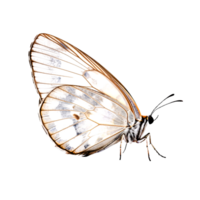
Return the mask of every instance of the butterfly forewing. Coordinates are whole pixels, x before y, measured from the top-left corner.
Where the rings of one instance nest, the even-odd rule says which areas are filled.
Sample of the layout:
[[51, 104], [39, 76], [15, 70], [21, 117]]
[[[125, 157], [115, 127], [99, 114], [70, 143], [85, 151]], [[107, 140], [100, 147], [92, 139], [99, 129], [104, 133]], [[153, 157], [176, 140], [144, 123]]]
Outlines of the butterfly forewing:
[[36, 84], [36, 87], [41, 99], [44, 99], [50, 91], [59, 86], [66, 85], [70, 85], [83, 86], [97, 91], [108, 96], [117, 101], [122, 105], [123, 109], [132, 111], [137, 119], [140, 120], [141, 116], [140, 112], [135, 102], [128, 92], [124, 87], [114, 76], [98, 63], [96, 61], [80, 50], [72, 45], [54, 36], [47, 34], [39, 34], [36, 38], [31, 47], [30, 56], [30, 61], [33, 72], [34, 83]]

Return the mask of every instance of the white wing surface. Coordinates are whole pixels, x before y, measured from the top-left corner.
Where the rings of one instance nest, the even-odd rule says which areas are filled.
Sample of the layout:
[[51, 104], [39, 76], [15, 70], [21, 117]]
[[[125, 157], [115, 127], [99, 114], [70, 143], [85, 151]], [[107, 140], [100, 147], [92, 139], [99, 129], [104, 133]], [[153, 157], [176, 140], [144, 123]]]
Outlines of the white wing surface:
[[[41, 100], [45, 98], [53, 89], [59, 86], [66, 85], [74, 85], [81, 86], [85, 88], [90, 88], [108, 96], [116, 101], [126, 110], [131, 110], [135, 116], [136, 119], [141, 120], [141, 115], [136, 103], [121, 83], [110, 73], [98, 63], [96, 61], [80, 50], [72, 45], [54, 36], [47, 34], [39, 34], [35, 39], [31, 46], [30, 55], [30, 63], [32, 68], [32, 72], [34, 82], [39, 95]], [[94, 112], [87, 115], [91, 115], [95, 116]]]
[[50, 136], [57, 145], [64, 150], [70, 153], [75, 154], [89, 155], [104, 149], [119, 141], [119, 140], [127, 127], [128, 123], [134, 123], [135, 119], [133, 113], [123, 105], [119, 103], [114, 99], [106, 95], [86, 87], [76, 86], [61, 86], [54, 89], [45, 98], [40, 108], [40, 114], [43, 125]]

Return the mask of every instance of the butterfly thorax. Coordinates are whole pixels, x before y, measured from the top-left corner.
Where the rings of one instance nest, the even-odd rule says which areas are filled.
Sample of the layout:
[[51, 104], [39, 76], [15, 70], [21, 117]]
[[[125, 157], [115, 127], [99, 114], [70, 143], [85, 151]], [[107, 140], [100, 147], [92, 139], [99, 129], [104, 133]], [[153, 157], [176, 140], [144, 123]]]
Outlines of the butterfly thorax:
[[142, 136], [146, 133], [148, 129], [147, 130], [148, 123], [147, 118], [142, 118], [142, 121], [138, 121], [136, 120], [134, 125], [131, 127], [129, 129], [126, 135], [125, 136], [126, 139], [128, 144], [130, 144], [141, 143], [143, 140]]

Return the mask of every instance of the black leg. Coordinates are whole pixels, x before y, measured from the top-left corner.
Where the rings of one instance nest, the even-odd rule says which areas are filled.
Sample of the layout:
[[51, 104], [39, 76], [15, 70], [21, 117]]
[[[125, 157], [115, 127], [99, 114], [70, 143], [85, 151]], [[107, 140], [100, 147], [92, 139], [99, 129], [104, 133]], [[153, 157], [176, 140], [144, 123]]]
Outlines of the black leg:
[[123, 156], [123, 144], [121, 143], [119, 144], [118, 145], [118, 158], [122, 158]]
[[165, 159], [169, 158], [161, 153], [153, 142], [153, 138], [152, 133], [149, 133], [143, 136], [143, 138], [147, 138], [146, 139], [144, 143], [146, 155], [146, 157], [148, 160], [152, 160], [151, 155], [151, 148], [157, 156], [163, 159]]

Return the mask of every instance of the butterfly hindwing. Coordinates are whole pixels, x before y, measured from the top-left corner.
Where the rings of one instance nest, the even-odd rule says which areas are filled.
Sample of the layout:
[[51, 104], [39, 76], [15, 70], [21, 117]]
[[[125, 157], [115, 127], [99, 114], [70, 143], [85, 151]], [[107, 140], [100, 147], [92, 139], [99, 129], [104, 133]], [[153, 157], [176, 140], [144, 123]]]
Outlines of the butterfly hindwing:
[[45, 129], [56, 144], [56, 145], [70, 153], [88, 155], [104, 149], [118, 141], [121, 136], [124, 132], [130, 119], [135, 120], [130, 117], [132, 112], [124, 108], [127, 108], [110, 97], [88, 88], [79, 86], [61, 86], [54, 89], [46, 96], [40, 108], [40, 112], [41, 120]]

